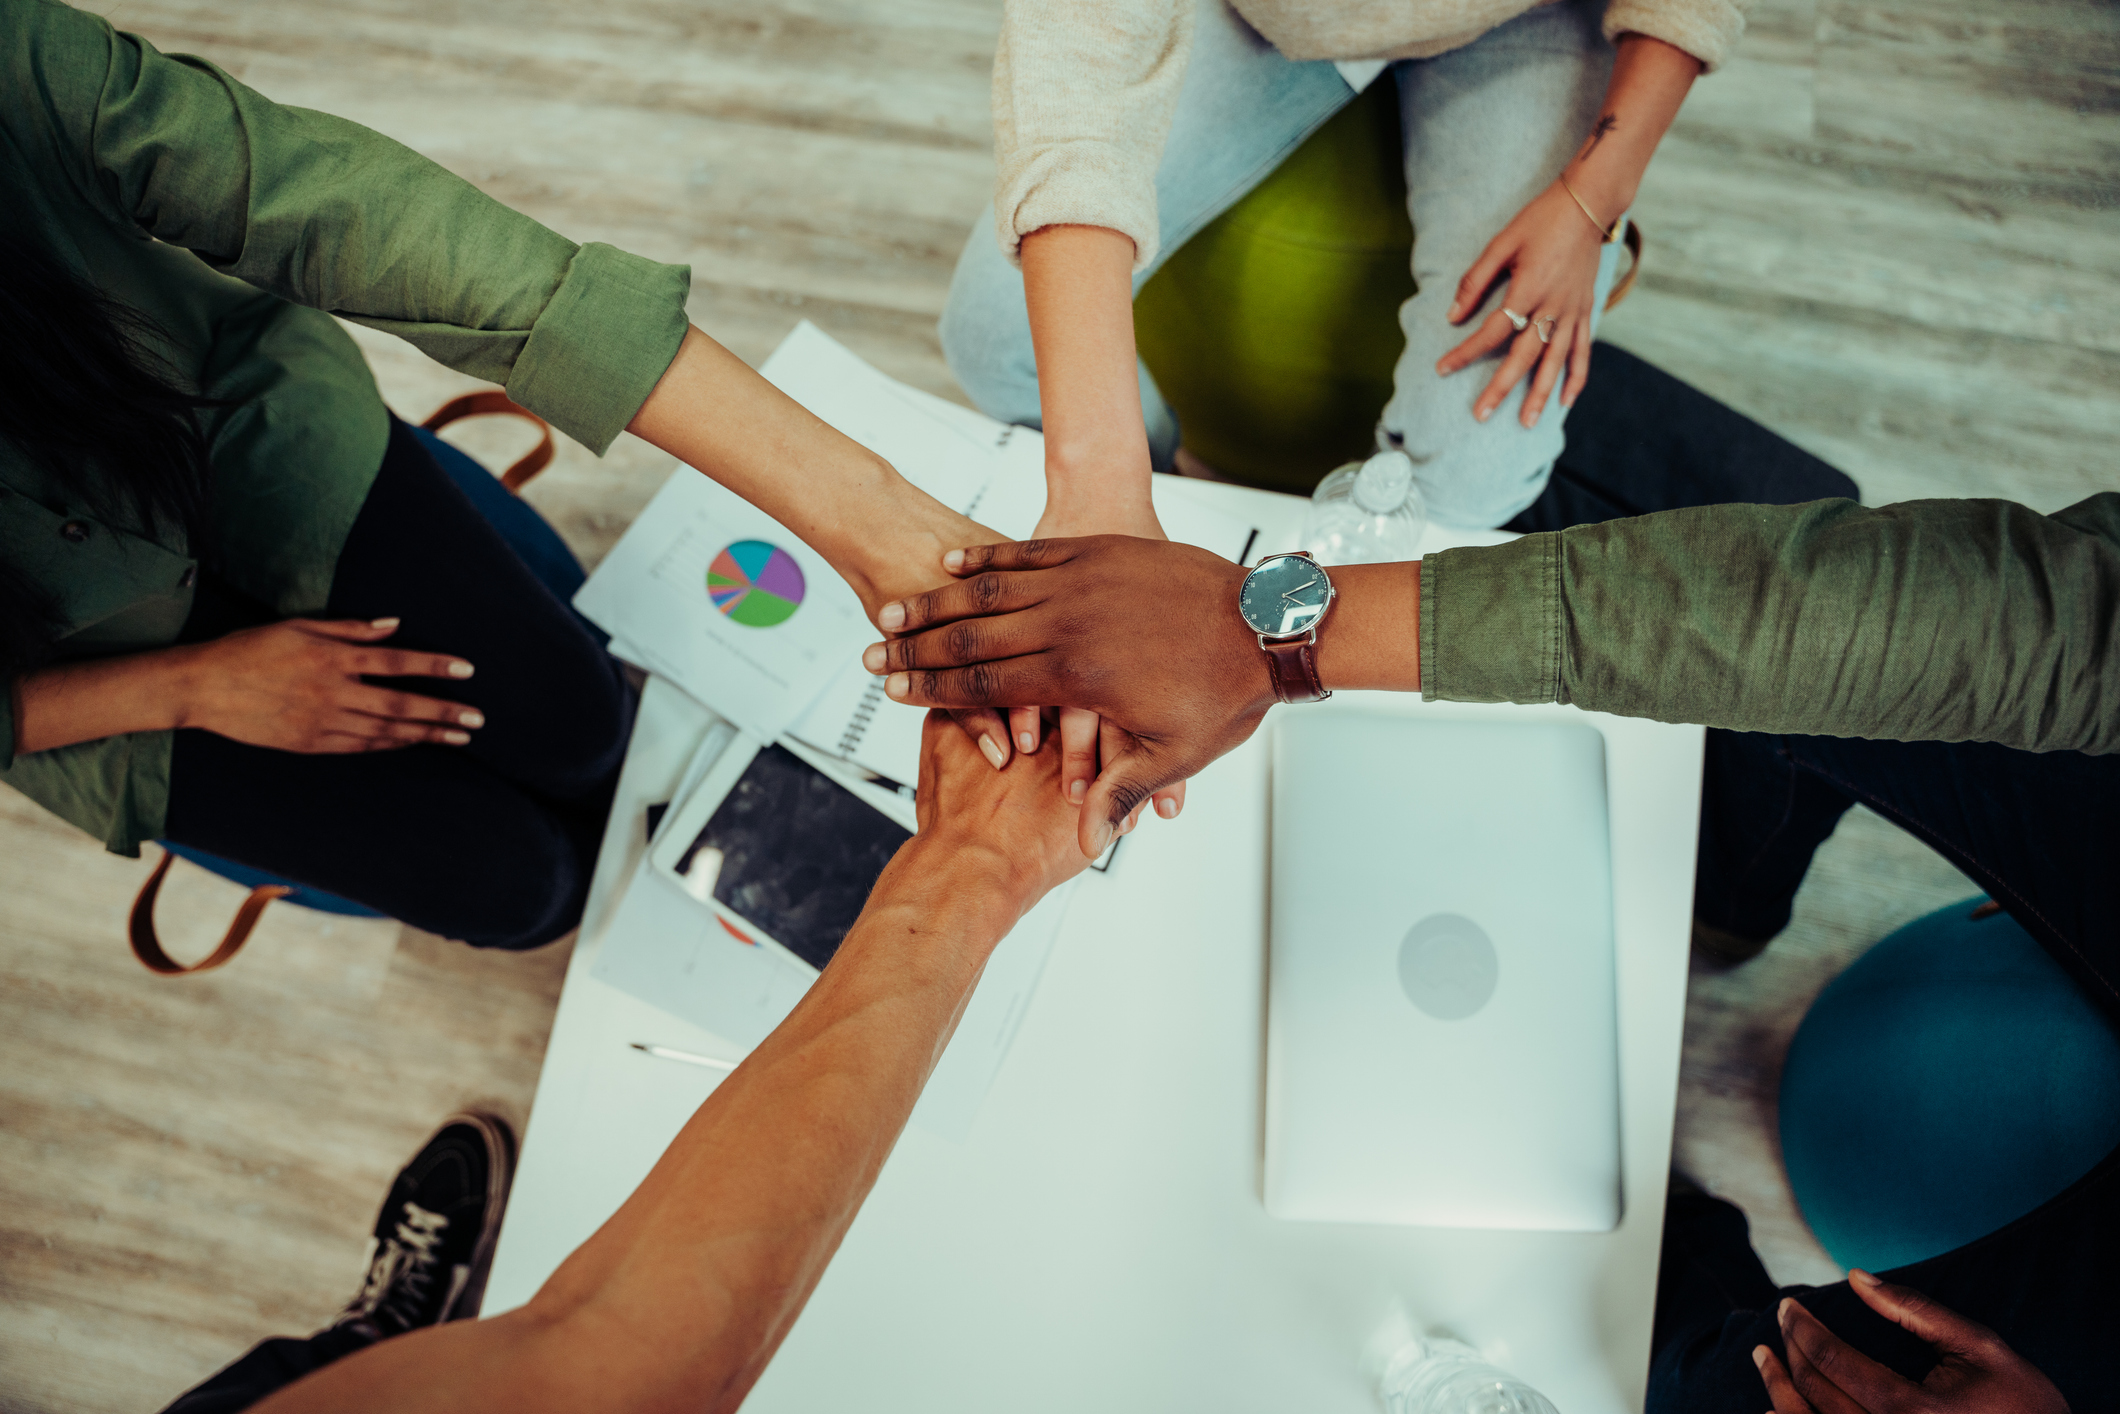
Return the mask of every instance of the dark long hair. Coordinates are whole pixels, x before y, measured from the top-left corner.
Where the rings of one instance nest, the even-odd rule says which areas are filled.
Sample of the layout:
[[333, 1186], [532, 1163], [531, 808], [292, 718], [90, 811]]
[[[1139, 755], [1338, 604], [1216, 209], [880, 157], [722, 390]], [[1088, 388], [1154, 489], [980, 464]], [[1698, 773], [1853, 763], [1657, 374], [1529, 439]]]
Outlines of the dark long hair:
[[[195, 556], [206, 550], [210, 480], [209, 449], [196, 413], [212, 401], [195, 395], [156, 349], [166, 338], [146, 315], [104, 294], [38, 244], [0, 233], [0, 441], [56, 480], [74, 501], [104, 521], [149, 536], [181, 531]], [[0, 690], [47, 655], [57, 627], [55, 606], [47, 590], [16, 565], [0, 559]]]

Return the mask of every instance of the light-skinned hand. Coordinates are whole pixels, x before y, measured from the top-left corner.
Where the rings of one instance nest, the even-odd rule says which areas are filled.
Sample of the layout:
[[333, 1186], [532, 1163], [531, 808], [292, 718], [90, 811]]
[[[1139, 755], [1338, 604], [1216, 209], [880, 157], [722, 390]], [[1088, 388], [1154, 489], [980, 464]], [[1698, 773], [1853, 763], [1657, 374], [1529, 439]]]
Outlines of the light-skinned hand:
[[[1603, 241], [1597, 229], [1557, 179], [1495, 236], [1462, 279], [1447, 317], [1452, 324], [1462, 323], [1481, 307], [1494, 284], [1506, 276], [1508, 284], [1503, 300], [1462, 343], [1438, 360], [1437, 374], [1448, 377], [1508, 344], [1508, 351], [1473, 406], [1474, 417], [1484, 422], [1528, 373], [1534, 375], [1519, 417], [1525, 428], [1536, 426], [1557, 384], [1563, 408], [1571, 407], [1587, 379], [1591, 354], [1591, 320]], [[1504, 306], [1531, 321], [1520, 332], [1504, 312]]]
[[983, 857], [990, 868], [973, 871], [983, 877], [1006, 877], [1010, 900], [1021, 914], [1052, 889], [1077, 875], [1088, 862], [1075, 845], [1077, 812], [1059, 794], [1060, 752], [1054, 743], [1016, 757], [1005, 771], [993, 772], [965, 734], [955, 728], [947, 712], [931, 711], [924, 725], [917, 802], [918, 833], [912, 849], [961, 864]]

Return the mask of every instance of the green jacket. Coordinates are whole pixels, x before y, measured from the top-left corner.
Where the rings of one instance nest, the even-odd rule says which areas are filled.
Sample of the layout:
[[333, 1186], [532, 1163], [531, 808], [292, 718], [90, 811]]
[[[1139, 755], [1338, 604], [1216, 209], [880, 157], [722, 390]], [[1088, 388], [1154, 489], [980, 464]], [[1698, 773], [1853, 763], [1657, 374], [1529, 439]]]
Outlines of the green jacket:
[[[637, 412], [683, 340], [691, 272], [600, 245], [577, 246], [390, 139], [339, 118], [273, 103], [200, 59], [170, 55], [58, 0], [0, 0], [0, 220], [18, 240], [41, 243], [109, 294], [151, 316], [170, 336], [161, 352], [202, 394], [225, 402], [201, 415], [212, 449], [214, 571], [284, 617], [323, 609], [342, 545], [379, 468], [388, 432], [387, 413], [359, 351], [329, 314], [393, 332], [452, 368], [504, 385], [512, 396], [600, 454]], [[61, 658], [141, 650], [171, 644], [188, 614], [197, 564], [182, 538], [103, 523], [0, 443], [0, 553], [41, 582], [64, 616]], [[0, 690], [0, 778], [126, 855], [163, 830], [169, 784], [170, 733], [142, 733], [15, 757], [11, 695]]]
[[1675, 511], [1527, 536], [1504, 546], [1456, 549], [1427, 557], [1421, 570], [1420, 665], [1424, 697], [1464, 701], [1565, 702], [1596, 711], [1752, 731], [1908, 740], [1988, 741], [2028, 750], [2120, 751], [2120, 493], [2107, 491], [2050, 516], [1998, 500], [1926, 500], [1870, 509], [1842, 499], [1791, 506], [1720, 505]]

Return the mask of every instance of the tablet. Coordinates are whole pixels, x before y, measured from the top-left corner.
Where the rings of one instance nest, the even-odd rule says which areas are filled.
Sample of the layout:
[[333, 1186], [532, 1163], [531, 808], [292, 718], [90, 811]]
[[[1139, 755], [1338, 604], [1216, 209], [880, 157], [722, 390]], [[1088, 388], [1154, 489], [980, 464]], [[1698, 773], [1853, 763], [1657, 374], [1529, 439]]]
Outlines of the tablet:
[[821, 972], [860, 914], [885, 865], [914, 833], [910, 802], [851, 776], [843, 765], [791, 742], [765, 745], [740, 737], [721, 755], [660, 834], [650, 861], [683, 891], [716, 912], [726, 932], [747, 945], [776, 949]]

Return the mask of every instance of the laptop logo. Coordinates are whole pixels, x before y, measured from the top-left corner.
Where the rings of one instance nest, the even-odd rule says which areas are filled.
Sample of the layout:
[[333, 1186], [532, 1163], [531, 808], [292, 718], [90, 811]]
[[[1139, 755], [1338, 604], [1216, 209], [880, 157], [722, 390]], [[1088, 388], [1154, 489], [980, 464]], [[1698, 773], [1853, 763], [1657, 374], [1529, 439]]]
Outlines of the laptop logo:
[[1417, 922], [1405, 935], [1398, 952], [1398, 970], [1402, 989], [1418, 1010], [1438, 1020], [1453, 1021], [1472, 1017], [1493, 997], [1498, 981], [1498, 956], [1484, 929], [1463, 915], [1439, 912]]

